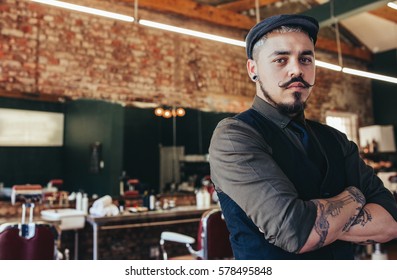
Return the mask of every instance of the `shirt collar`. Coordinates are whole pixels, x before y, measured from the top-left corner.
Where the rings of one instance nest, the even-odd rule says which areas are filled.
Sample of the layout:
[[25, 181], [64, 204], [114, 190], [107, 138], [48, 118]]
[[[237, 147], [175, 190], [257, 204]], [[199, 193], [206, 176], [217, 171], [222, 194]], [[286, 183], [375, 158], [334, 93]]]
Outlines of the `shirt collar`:
[[[289, 123], [292, 119], [288, 116], [280, 113], [277, 109], [261, 98], [256, 95], [255, 96], [254, 101], [252, 107], [255, 110], [265, 117], [273, 122], [278, 126], [282, 128], [285, 128]], [[302, 115], [301, 115], [296, 118], [300, 122], [305, 123], [305, 119], [304, 114], [303, 112]]]

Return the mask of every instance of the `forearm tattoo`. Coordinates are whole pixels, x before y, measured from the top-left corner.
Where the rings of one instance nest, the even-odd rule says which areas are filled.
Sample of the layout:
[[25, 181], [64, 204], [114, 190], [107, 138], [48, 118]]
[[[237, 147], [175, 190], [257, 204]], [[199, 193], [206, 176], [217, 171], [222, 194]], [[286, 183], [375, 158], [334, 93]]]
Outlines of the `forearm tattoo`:
[[[330, 225], [328, 219], [330, 217], [336, 217], [341, 213], [341, 209], [345, 206], [353, 202], [357, 202], [361, 206], [356, 208], [357, 212], [360, 213], [361, 208], [365, 203], [365, 198], [361, 192], [357, 188], [353, 187], [350, 187], [345, 190], [349, 192], [344, 196], [335, 200], [327, 201], [326, 203], [322, 203], [317, 200], [313, 200], [313, 201], [317, 207], [319, 214], [314, 226], [315, 231], [319, 235], [320, 239], [316, 246], [316, 249], [321, 248], [325, 243], [329, 231]], [[349, 218], [350, 219], [343, 228], [344, 231], [347, 231], [356, 220], [358, 215], [357, 214]]]
[[[371, 222], [373, 218], [369, 210], [363, 208], [357, 216], [357, 217], [353, 222], [350, 227], [350, 228], [357, 225], [361, 225], [363, 227], [369, 222]], [[378, 243], [377, 241], [373, 240], [363, 240], [365, 241], [356, 242], [356, 244], [361, 245], [366, 245]]]
[[356, 225], [361, 225], [363, 228], [368, 222], [372, 221], [372, 216], [369, 210], [367, 209], [362, 208], [358, 215], [350, 217], [349, 221], [346, 223], [343, 229], [344, 232], [346, 232], [352, 227]]
[[353, 222], [351, 225], [351, 227], [356, 225], [360, 225], [363, 227], [369, 222], [371, 222], [373, 218], [369, 210], [363, 208], [357, 216], [357, 217]]
[[327, 215], [325, 210], [326, 206], [318, 201], [316, 200], [313, 202], [316, 204], [317, 208], [320, 212], [320, 216], [317, 219], [314, 226], [316, 233], [319, 235], [320, 239], [317, 245], [316, 244], [316, 249], [321, 247], [324, 245], [326, 238], [328, 234], [329, 227], [329, 223], [327, 219], [328, 215]]
[[346, 187], [346, 192], [347, 191], [351, 194], [353, 199], [357, 202], [361, 204], [362, 206], [365, 205], [366, 201], [364, 196], [360, 190], [355, 187], [351, 186], [347, 188]]

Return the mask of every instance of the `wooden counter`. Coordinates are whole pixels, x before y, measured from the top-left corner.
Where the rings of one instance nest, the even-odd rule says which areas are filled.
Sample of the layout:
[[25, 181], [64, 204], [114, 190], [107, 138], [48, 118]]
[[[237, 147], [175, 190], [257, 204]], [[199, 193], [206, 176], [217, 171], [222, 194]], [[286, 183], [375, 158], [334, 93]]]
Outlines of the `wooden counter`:
[[179, 217], [185, 215], [194, 215], [201, 214], [205, 211], [209, 209], [213, 209], [218, 207], [216, 204], [208, 208], [198, 208], [195, 206], [181, 206], [166, 210], [146, 211], [144, 212], [132, 213], [128, 211], [124, 211], [122, 214], [114, 216], [100, 217], [95, 216], [91, 215], [87, 216], [87, 221], [90, 223], [102, 224], [113, 223], [134, 222], [138, 222], [143, 220], [165, 218], [170, 219]]
[[215, 208], [218, 208], [218, 205], [213, 205], [208, 208], [198, 208], [195, 206], [182, 206], [167, 210], [160, 210], [135, 213], [124, 212], [124, 213], [116, 216], [108, 217], [96, 217], [91, 215], [87, 216], [86, 220], [92, 226], [93, 232], [93, 258], [94, 260], [98, 259], [98, 246], [99, 234], [101, 231], [126, 229], [150, 227], [164, 227], [181, 224], [195, 223], [198, 225], [201, 215], [207, 210]]

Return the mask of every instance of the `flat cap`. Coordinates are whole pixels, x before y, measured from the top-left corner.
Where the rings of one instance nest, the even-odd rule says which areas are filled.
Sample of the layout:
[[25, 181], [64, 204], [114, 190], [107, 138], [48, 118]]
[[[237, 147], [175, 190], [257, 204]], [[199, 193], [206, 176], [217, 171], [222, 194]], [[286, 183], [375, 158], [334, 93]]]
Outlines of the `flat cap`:
[[273, 30], [282, 26], [298, 26], [308, 33], [313, 40], [314, 45], [317, 39], [317, 35], [319, 27], [318, 21], [314, 18], [309, 16], [294, 14], [281, 14], [283, 15], [278, 15], [267, 18], [255, 25], [249, 32], [246, 37], [246, 51], [248, 59], [252, 59], [252, 51], [254, 46], [257, 41], [261, 39], [264, 35]]

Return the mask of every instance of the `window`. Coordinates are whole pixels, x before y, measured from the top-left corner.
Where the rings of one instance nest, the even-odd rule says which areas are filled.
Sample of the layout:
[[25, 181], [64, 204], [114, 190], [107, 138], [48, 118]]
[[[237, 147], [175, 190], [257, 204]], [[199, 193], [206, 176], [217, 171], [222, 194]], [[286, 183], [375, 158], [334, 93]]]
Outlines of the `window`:
[[326, 124], [346, 134], [348, 139], [354, 142], [358, 145], [359, 144], [358, 139], [358, 126], [357, 122], [358, 118], [357, 114], [352, 113], [344, 112], [326, 111]]

